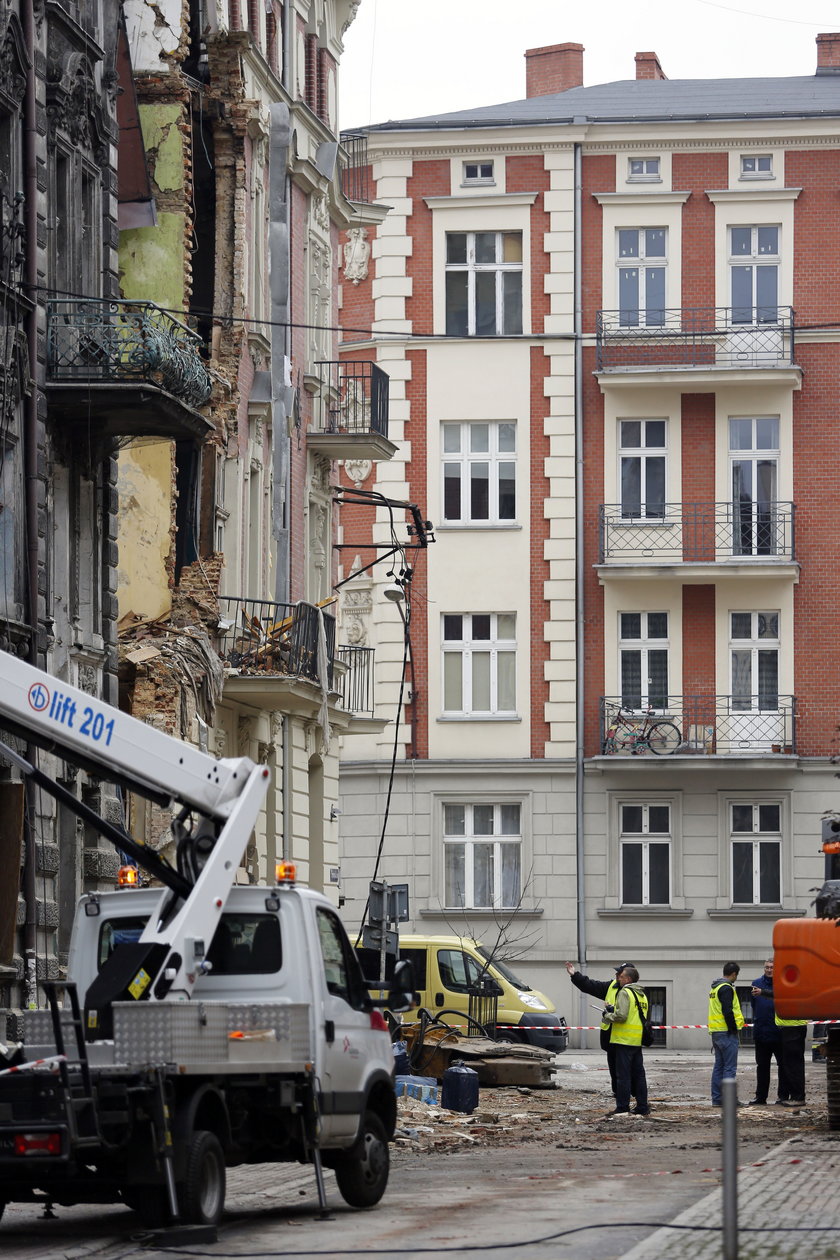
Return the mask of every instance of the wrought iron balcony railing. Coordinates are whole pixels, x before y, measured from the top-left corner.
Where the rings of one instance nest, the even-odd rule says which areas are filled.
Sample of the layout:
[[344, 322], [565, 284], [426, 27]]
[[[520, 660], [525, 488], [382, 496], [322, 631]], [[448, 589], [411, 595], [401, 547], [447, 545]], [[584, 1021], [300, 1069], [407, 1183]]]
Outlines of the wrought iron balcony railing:
[[718, 562], [723, 560], [790, 561], [795, 558], [795, 506], [790, 502], [744, 503], [665, 503], [630, 509], [619, 504], [599, 505], [599, 562], [643, 563]]
[[387, 439], [388, 430], [389, 376], [375, 364], [367, 361], [342, 360], [338, 361], [321, 361], [317, 364], [321, 371], [320, 391], [316, 404], [316, 429], [323, 433], [366, 434], [375, 433]]
[[198, 351], [202, 341], [198, 335], [151, 302], [93, 300], [87, 299], [53, 299], [47, 304], [48, 378], [54, 382], [89, 383], [118, 383], [137, 382], [156, 385], [192, 408], [200, 406], [210, 397], [212, 381]]
[[601, 310], [597, 316], [596, 341], [598, 370], [623, 368], [657, 370], [672, 368], [761, 368], [790, 366], [794, 361], [794, 315], [791, 307], [744, 309], [728, 307], [678, 308], [647, 312], [641, 318], [638, 312]]
[[370, 166], [368, 160], [368, 139], [365, 133], [342, 132], [340, 137], [341, 145], [339, 160], [340, 164], [342, 192], [348, 200], [361, 203], [372, 203], [372, 181], [370, 177]]
[[347, 671], [337, 684], [342, 696], [342, 707], [348, 712], [359, 715], [373, 716], [374, 710], [373, 666], [374, 662], [374, 649], [369, 647], [346, 645], [339, 645], [335, 658], [347, 665]]
[[761, 695], [741, 696], [706, 694], [648, 697], [601, 697], [601, 753], [615, 756], [662, 755], [720, 755], [729, 756], [791, 754], [796, 752], [796, 697], [769, 692]]
[[276, 675], [305, 678], [332, 686], [332, 666], [335, 649], [335, 618], [314, 605], [306, 603], [287, 604], [233, 597], [220, 597], [219, 650], [223, 661], [240, 676]]

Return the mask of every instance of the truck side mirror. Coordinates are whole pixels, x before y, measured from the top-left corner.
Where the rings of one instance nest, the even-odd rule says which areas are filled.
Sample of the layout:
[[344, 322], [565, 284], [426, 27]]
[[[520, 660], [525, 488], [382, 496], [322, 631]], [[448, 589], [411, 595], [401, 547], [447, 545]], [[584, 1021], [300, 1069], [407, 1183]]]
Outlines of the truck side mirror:
[[413, 967], [411, 961], [403, 960], [396, 964], [389, 992], [388, 1003], [388, 1009], [394, 1012], [401, 1012], [411, 1009], [417, 1005]]

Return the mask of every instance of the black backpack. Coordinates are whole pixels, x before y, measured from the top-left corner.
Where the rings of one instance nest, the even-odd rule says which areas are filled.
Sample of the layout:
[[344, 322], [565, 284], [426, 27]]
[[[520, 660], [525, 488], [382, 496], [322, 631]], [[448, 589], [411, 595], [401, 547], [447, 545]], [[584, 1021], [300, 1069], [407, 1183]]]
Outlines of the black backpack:
[[648, 1016], [643, 1013], [639, 1000], [638, 995], [635, 990], [631, 990], [636, 1003], [638, 1012], [642, 1023], [641, 1045], [645, 1048], [651, 1047], [654, 1043], [654, 1031], [653, 1026]]

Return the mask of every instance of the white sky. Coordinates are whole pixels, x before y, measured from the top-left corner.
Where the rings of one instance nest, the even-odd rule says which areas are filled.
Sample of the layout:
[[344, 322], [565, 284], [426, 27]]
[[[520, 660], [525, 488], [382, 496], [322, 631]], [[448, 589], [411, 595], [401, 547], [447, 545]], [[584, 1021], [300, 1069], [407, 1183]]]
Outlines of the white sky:
[[635, 77], [635, 52], [655, 51], [669, 79], [812, 75], [816, 67], [816, 34], [840, 30], [840, 12], [827, 0], [617, 0], [583, 0], [583, 7], [565, 0], [364, 0], [346, 36], [340, 72], [340, 125], [341, 129], [522, 99], [525, 95], [525, 49], [573, 41], [584, 45], [584, 86]]

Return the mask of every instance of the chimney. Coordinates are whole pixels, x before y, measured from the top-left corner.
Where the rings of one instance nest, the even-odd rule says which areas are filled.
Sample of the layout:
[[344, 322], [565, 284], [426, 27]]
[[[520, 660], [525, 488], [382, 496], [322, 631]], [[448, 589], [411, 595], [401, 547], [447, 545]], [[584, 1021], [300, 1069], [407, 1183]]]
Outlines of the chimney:
[[840, 33], [825, 33], [816, 35], [817, 49], [817, 75], [828, 74], [840, 74]]
[[576, 43], [566, 43], [558, 45], [526, 50], [526, 94], [528, 98], [562, 92], [583, 85], [583, 45]]
[[646, 52], [639, 52], [635, 53], [636, 80], [664, 80], [668, 78], [663, 71], [657, 54], [651, 50]]

